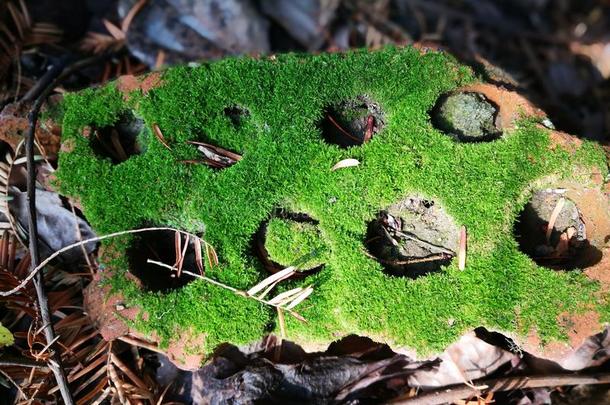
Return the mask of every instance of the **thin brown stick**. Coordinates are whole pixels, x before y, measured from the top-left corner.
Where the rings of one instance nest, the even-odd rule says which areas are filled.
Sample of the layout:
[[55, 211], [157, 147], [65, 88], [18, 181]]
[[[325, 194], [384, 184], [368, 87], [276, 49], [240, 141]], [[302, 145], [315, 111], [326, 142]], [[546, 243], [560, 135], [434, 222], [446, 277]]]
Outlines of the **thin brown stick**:
[[5, 366], [13, 366], [33, 368], [41, 368], [43, 369], [48, 367], [46, 363], [33, 360], [26, 358], [3, 355], [0, 358], [0, 367]]
[[164, 137], [158, 124], [154, 123], [152, 126], [154, 135], [164, 147], [171, 151], [171, 149]]
[[158, 353], [165, 354], [165, 352], [154, 345], [148, 342], [133, 338], [129, 336], [121, 336], [117, 338], [127, 344], [128, 344], [144, 348], [151, 351]]
[[0, 374], [1, 374], [12, 384], [13, 384], [18, 391], [24, 398], [26, 401], [30, 401], [28, 397], [22, 389], [20, 385], [15, 382], [10, 376], [9, 374], [2, 370], [0, 370]]
[[339, 125], [333, 117], [329, 114], [328, 113], [327, 117], [329, 120], [338, 130], [349, 138], [356, 142], [360, 143], [364, 142], [362, 140], [357, 138], [348, 132]]
[[74, 405], [74, 400], [69, 388], [60, 353], [58, 350], [54, 350], [53, 345], [57, 340], [53, 326], [45, 287], [43, 274], [36, 269], [40, 261], [40, 257], [38, 249], [38, 238], [36, 196], [36, 173], [34, 151], [38, 115], [43, 103], [51, 92], [59, 83], [60, 77], [65, 70], [62, 62], [51, 68], [45, 77], [50, 83], [37, 96], [28, 114], [29, 126], [25, 142], [27, 177], [28, 225], [29, 251], [31, 260], [30, 274], [33, 274], [35, 288], [37, 296], [37, 302], [41, 320], [44, 326], [44, 333], [47, 345], [50, 349], [50, 357], [48, 364], [59, 387], [63, 401], [67, 405]]
[[146, 390], [148, 389], [146, 383], [130, 370], [128, 366], [121, 361], [115, 354], [111, 352], [110, 355], [110, 361], [124, 373], [130, 379], [140, 388]]
[[446, 387], [442, 387], [431, 391], [421, 393], [415, 397], [411, 398], [400, 397], [390, 402], [391, 404], [418, 405], [437, 405], [447, 403], [453, 403], [476, 395], [480, 395], [481, 391], [490, 392], [495, 392], [510, 391], [518, 389], [581, 385], [582, 384], [606, 384], [610, 383], [610, 373], [587, 374], [571, 374], [540, 376], [515, 376], [493, 379], [476, 381], [476, 386], [485, 386], [486, 388], [480, 390], [474, 389], [470, 384], [463, 384]]
[[123, 31], [126, 35], [128, 31], [132, 21], [137, 14], [144, 6], [147, 2], [147, 0], [139, 0], [128, 12], [126, 16], [121, 23], [121, 31]]

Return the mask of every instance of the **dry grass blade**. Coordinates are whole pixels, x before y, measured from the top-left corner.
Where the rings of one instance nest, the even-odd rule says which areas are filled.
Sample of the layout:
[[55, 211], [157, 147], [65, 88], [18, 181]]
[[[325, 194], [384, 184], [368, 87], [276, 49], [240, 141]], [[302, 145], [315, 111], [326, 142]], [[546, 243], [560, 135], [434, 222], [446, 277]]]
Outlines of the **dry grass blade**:
[[[280, 337], [282, 340], [286, 338], [286, 329], [285, 320], [283, 312], [283, 309], [278, 307], [277, 309], [278, 321], [280, 328]], [[278, 346], [281, 346], [281, 342], [279, 342]]]
[[194, 247], [195, 253], [195, 260], [198, 270], [200, 271], [201, 275], [204, 275], [205, 271], [203, 263], [202, 250], [200, 241], [195, 241]]
[[89, 32], [81, 42], [80, 47], [81, 50], [95, 54], [100, 54], [110, 50], [114, 51], [118, 51], [123, 45], [123, 41], [118, 41], [113, 37], [109, 35], [102, 34], [94, 32]]
[[[254, 295], [250, 295], [246, 292], [227, 285], [212, 279], [208, 277], [197, 274], [189, 271], [183, 270], [183, 273], [203, 280], [209, 283], [228, 290], [244, 298], [249, 299], [253, 299], [266, 305], [272, 306], [276, 308], [281, 307], [273, 304], [268, 301], [261, 299]], [[293, 310], [284, 308], [290, 314], [300, 321], [305, 322], [307, 321], [304, 318]], [[173, 270], [173, 267], [164, 263], [152, 260], [149, 259], [147, 262], [153, 264]]]
[[181, 252], [180, 259], [177, 264], [176, 269], [177, 267], [177, 277], [181, 277], [180, 276], [184, 262], [187, 250], [189, 245], [190, 239], [188, 235], [186, 235], [186, 240], [185, 238], [184, 246]]
[[162, 350], [158, 348], [155, 344], [137, 339], [130, 336], [122, 336], [117, 339], [131, 345], [139, 347], [158, 353], [165, 354]]
[[282, 305], [284, 303], [288, 300], [292, 299], [296, 294], [300, 293], [304, 289], [302, 287], [299, 287], [295, 288], [279, 294], [269, 301], [270, 303], [278, 305]]
[[107, 366], [105, 365], [100, 368], [95, 373], [82, 383], [74, 390], [73, 391], [73, 395], [77, 395], [81, 393], [84, 389], [98, 379], [106, 374], [107, 370]]
[[123, 147], [120, 142], [118, 132], [113, 128], [111, 131], [111, 142], [117, 153], [118, 157], [120, 161], [124, 161], [128, 159], [128, 157]]
[[179, 232], [175, 232], [175, 258], [176, 258], [174, 266], [178, 266], [179, 262], [181, 261], [181, 257], [182, 247], [181, 248], [182, 240], [181, 235]]
[[349, 159], [344, 159], [335, 164], [331, 169], [331, 171], [335, 171], [339, 169], [358, 166], [361, 163], [357, 160], [352, 158], [347, 158]]
[[108, 397], [112, 391], [112, 387], [106, 385], [109, 383], [105, 380], [100, 382], [100, 387], [98, 388], [103, 390], [98, 397], [94, 402], [90, 402], [95, 396], [94, 394], [90, 397], [83, 397], [77, 401], [77, 405], [85, 405], [91, 403], [91, 405], [99, 405], [103, 403]]
[[333, 115], [328, 114], [327, 117], [330, 122], [334, 126], [343, 134], [354, 141], [361, 144], [361, 140], [357, 138], [345, 130], [332, 116]]
[[13, 3], [9, 2], [5, 4], [7, 9], [11, 15], [12, 20], [15, 27], [18, 32], [19, 38], [23, 39], [25, 36], [25, 30], [27, 29], [25, 20], [22, 15]]
[[268, 286], [278, 281], [283, 280], [289, 277], [295, 273], [296, 268], [292, 266], [284, 269], [268, 277], [247, 291], [247, 295], [253, 296], [264, 289]]
[[550, 240], [554, 227], [555, 223], [565, 204], [565, 200], [562, 196], [557, 202], [555, 207], [551, 215], [547, 226], [546, 233], [546, 242], [548, 246], [550, 244]]
[[270, 285], [260, 294], [256, 297], [260, 300], [264, 300], [267, 295], [271, 292], [279, 282], [278, 280]]
[[125, 391], [124, 391], [122, 382], [119, 377], [116, 370], [112, 364], [108, 364], [108, 374], [115, 388], [118, 395], [118, 398], [121, 404], [131, 404], [126, 398]]
[[219, 262], [218, 256], [214, 248], [208, 243], [204, 241], [202, 242], [205, 244], [206, 250], [206, 256], [208, 259], [209, 264], [210, 268], [212, 268], [216, 266], [218, 266]]
[[9, 374], [4, 371], [0, 369], [0, 374], [2, 374], [19, 392], [25, 399], [26, 401], [30, 401], [30, 400], [22, 388]]
[[294, 298], [294, 299], [290, 301], [286, 307], [289, 310], [294, 308], [299, 304], [305, 300], [313, 291], [313, 287], [310, 286], [306, 288]]
[[[17, 159], [16, 159], [11, 163], [14, 165], [18, 165], [27, 163], [26, 162], [26, 157], [21, 157]], [[44, 156], [40, 155], [35, 155], [34, 157], [34, 161], [37, 162], [43, 161], [45, 160]]]

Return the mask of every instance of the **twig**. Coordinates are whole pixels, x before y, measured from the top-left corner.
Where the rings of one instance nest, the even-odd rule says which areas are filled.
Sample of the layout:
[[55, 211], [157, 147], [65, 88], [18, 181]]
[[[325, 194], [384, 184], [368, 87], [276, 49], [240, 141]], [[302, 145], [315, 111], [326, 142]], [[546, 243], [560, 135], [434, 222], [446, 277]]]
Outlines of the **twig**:
[[60, 351], [52, 349], [57, 338], [52, 324], [47, 295], [45, 290], [43, 273], [35, 270], [38, 266], [40, 261], [38, 246], [37, 212], [36, 205], [36, 173], [34, 155], [35, 132], [40, 108], [52, 90], [58, 83], [58, 79], [63, 71], [63, 64], [60, 63], [49, 70], [45, 76], [45, 80], [51, 82], [38, 95], [28, 115], [29, 121], [29, 126], [26, 138], [27, 176], [28, 226], [29, 247], [31, 259], [31, 274], [34, 274], [34, 283], [40, 315], [44, 328], [45, 338], [50, 348], [50, 359], [47, 364], [53, 373], [61, 393], [62, 399], [66, 405], [73, 405], [74, 402], [62, 364]]
[[0, 357], [0, 367], [5, 366], [12, 366], [34, 368], [47, 368], [47, 363], [40, 362], [26, 358], [14, 357], [4, 355]]
[[118, 337], [118, 340], [120, 340], [127, 344], [140, 347], [154, 352], [162, 354], [166, 354], [165, 352], [156, 346], [148, 342], [133, 338], [129, 336], [125, 335], [126, 336], [122, 336]]
[[[587, 374], [570, 374], [542, 376], [515, 376], [493, 379], [476, 381], [477, 386], [483, 385], [487, 387], [484, 391], [493, 392], [509, 391], [518, 389], [563, 386], [569, 386], [585, 384], [606, 384], [610, 383], [610, 373]], [[475, 395], [479, 395], [481, 391], [474, 389], [470, 384], [461, 384], [452, 386], [439, 388], [434, 390], [422, 393], [412, 398], [398, 398], [389, 402], [393, 404], [416, 405], [433, 405], [458, 402], [460, 400]]]
[[0, 374], [2, 374], [9, 382], [15, 386], [15, 387], [24, 398], [27, 401], [29, 401], [29, 399], [19, 384], [18, 384], [11, 378], [9, 374], [2, 370], [0, 370]]

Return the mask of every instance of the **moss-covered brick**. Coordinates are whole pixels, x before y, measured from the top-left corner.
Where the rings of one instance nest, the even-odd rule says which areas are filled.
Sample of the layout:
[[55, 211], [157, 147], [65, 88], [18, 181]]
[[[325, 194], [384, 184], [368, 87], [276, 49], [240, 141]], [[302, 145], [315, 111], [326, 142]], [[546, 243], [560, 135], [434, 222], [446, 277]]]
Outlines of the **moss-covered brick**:
[[[480, 81], [471, 71], [446, 54], [390, 47], [374, 52], [363, 51], [309, 56], [291, 54], [262, 58], [231, 58], [208, 64], [176, 67], [162, 72], [158, 87], [144, 93], [136, 89], [127, 97], [113, 84], [66, 95], [63, 107], [63, 141], [71, 145], [60, 154], [57, 184], [62, 193], [79, 199], [88, 220], [100, 235], [147, 225], [165, 225], [200, 234], [217, 252], [220, 264], [207, 270], [207, 276], [240, 289], [247, 289], [268, 276], [253, 250], [253, 236], [278, 208], [311, 216], [328, 251], [321, 271], [281, 283], [279, 291], [312, 284], [315, 292], [297, 308], [307, 324], [286, 315], [288, 339], [320, 344], [354, 332], [427, 353], [443, 348], [465, 331], [480, 325], [524, 335], [534, 327], [543, 341], [566, 337], [566, 329], [557, 321], [560, 313], [576, 313], [588, 304], [609, 320], [608, 302], [598, 297], [599, 284], [578, 271], [556, 271], [541, 267], [520, 251], [513, 234], [514, 222], [540, 179], [570, 179], [587, 185], [590, 172], [609, 172], [602, 149], [587, 141], [573, 153], [551, 145], [550, 131], [538, 124], [540, 118], [524, 116], [497, 141], [463, 144], [434, 126], [429, 115], [440, 98], [462, 86]], [[183, 329], [206, 335], [206, 352], [225, 341], [237, 344], [248, 343], [278, 328], [275, 310], [200, 280], [167, 293], [143, 291], [125, 275], [129, 261], [120, 255], [100, 257], [102, 263], [114, 269], [111, 285], [123, 293], [129, 305], [139, 305], [147, 314], [135, 326], [170, 341]], [[468, 231], [467, 267], [461, 272], [455, 259], [439, 271], [416, 278], [390, 276], [365, 248], [367, 226], [378, 214], [411, 195], [436, 201], [461, 229], [463, 225]], [[359, 97], [374, 101], [382, 110], [384, 126], [363, 144], [346, 147], [326, 142], [322, 134], [325, 111]], [[115, 124], [127, 111], [143, 119], [148, 132], [145, 150], [117, 164], [93, 151], [90, 130]], [[235, 165], [222, 169], [184, 162], [201, 159], [201, 152], [187, 141], [204, 142], [243, 155]], [[126, 237], [107, 241], [107, 250], [124, 253], [132, 238]], [[358, 159], [360, 165], [331, 171], [333, 165], [346, 158]], [[160, 128], [167, 147], [153, 133], [154, 124]], [[291, 260], [274, 251], [276, 259], [288, 265]], [[230, 111], [244, 111], [236, 121]]]

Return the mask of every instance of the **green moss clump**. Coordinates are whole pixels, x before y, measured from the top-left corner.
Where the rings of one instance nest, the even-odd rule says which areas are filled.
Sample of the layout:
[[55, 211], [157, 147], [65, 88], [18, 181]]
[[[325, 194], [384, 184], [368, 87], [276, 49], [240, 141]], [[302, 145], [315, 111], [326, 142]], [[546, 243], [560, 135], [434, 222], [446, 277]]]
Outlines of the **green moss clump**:
[[[608, 171], [603, 149], [587, 141], [574, 153], [550, 146], [549, 132], [528, 116], [494, 142], [460, 143], [432, 123], [430, 114], [442, 96], [478, 80], [471, 71], [445, 54], [389, 47], [376, 52], [358, 51], [310, 56], [288, 54], [265, 59], [233, 58], [195, 67], [176, 67], [163, 72], [160, 86], [144, 94], [134, 90], [127, 100], [114, 84], [65, 96], [62, 138], [72, 146], [60, 154], [57, 175], [60, 192], [80, 199], [86, 216], [100, 235], [151, 224], [172, 226], [200, 234], [216, 249], [220, 263], [207, 271], [206, 276], [245, 291], [268, 276], [251, 246], [255, 234], [279, 207], [314, 217], [329, 249], [323, 269], [302, 279], [282, 282], [279, 290], [313, 284], [314, 292], [296, 308], [308, 323], [286, 317], [288, 339], [325, 343], [352, 332], [419, 350], [423, 355], [443, 348], [467, 330], [480, 326], [526, 334], [534, 327], [543, 341], [566, 337], [566, 331], [557, 320], [560, 313], [575, 313], [584, 305], [591, 305], [607, 320], [609, 304], [597, 300], [599, 285], [578, 271], [562, 272], [540, 267], [518, 249], [512, 227], [535, 185], [543, 178], [572, 178], [584, 185], [591, 181], [587, 173]], [[123, 291], [129, 305], [138, 305], [149, 315], [136, 326], [168, 340], [185, 328], [207, 336], [204, 350], [211, 351], [221, 343], [246, 344], [277, 328], [276, 311], [265, 305], [200, 280], [166, 294], [142, 291], [126, 275], [128, 263], [120, 257], [129, 245], [129, 238], [111, 241], [119, 259], [106, 255], [99, 259], [113, 269], [112, 286]], [[379, 212], [413, 194], [437, 202], [454, 221], [469, 230], [467, 268], [460, 272], [455, 259], [439, 271], [414, 279], [392, 276], [364, 249], [368, 225]], [[158, 125], [169, 148], [152, 135], [145, 151], [118, 164], [96, 155], [82, 129], [112, 125], [128, 110], [143, 118], [148, 128]], [[365, 144], [342, 148], [325, 140], [321, 123], [330, 107], [365, 95], [376, 102], [386, 125]], [[243, 155], [241, 161], [223, 170], [183, 162], [201, 159], [200, 152], [186, 141], [206, 142]], [[236, 126], [224, 111], [236, 105], [249, 112]], [[359, 166], [330, 171], [337, 162], [349, 158], [358, 159]], [[290, 241], [286, 250], [272, 246], [275, 257], [290, 250]]]
[[329, 249], [327, 244], [324, 240], [317, 226], [310, 223], [278, 218], [272, 218], [267, 225], [265, 235], [265, 247], [271, 260], [285, 267], [293, 266], [302, 271], [310, 270], [324, 264], [326, 261], [329, 253]]
[[7, 346], [10, 346], [14, 344], [14, 338], [11, 332], [4, 326], [0, 323], [0, 348]]

